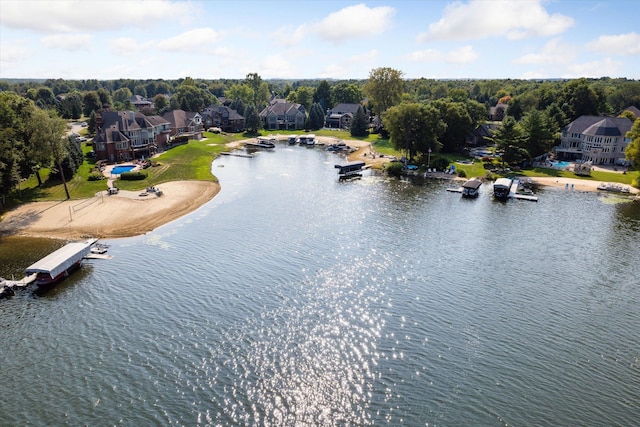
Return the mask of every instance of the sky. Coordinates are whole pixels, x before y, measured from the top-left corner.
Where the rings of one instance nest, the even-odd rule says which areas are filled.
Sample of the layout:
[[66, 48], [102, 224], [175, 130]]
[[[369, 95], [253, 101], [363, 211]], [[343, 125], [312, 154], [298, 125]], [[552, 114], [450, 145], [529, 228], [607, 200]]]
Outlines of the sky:
[[262, 79], [366, 79], [374, 68], [388, 67], [401, 71], [404, 78], [453, 79], [521, 79], [622, 77], [640, 80], [640, 0], [567, 0], [369, 1], [308, 0], [270, 1], [174, 1], [102, 0], [70, 1], [0, 0], [0, 79], [21, 78], [80, 80], [85, 79], [176, 79], [188, 77], [206, 79], [244, 79], [248, 73], [257, 73]]

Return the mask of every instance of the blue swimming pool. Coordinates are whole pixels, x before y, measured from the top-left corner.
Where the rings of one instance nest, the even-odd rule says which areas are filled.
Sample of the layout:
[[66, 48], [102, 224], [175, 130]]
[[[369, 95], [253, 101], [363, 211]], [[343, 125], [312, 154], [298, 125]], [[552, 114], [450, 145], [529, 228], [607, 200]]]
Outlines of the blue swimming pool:
[[560, 169], [564, 169], [570, 166], [571, 163], [570, 162], [562, 161], [557, 161], [552, 163], [553, 168]]
[[112, 176], [113, 175], [117, 175], [121, 174], [125, 172], [129, 172], [136, 167], [133, 165], [117, 165], [119, 166], [115, 166], [111, 171]]

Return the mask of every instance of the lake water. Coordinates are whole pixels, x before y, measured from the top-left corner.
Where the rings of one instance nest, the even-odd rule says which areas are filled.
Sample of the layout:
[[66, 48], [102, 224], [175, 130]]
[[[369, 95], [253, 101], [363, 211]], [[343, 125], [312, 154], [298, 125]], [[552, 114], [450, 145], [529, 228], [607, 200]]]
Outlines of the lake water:
[[[223, 186], [219, 196], [197, 211], [144, 236], [106, 241], [113, 259], [92, 261], [49, 293], [37, 295], [31, 287], [0, 303], [0, 425], [173, 425], [196, 426], [256, 425], [559, 426], [639, 426], [640, 422], [640, 205], [597, 194], [550, 188], [539, 192], [539, 201], [494, 202], [488, 185], [482, 185], [480, 198], [471, 201], [446, 191], [449, 182], [394, 181], [369, 172], [358, 181], [338, 182], [335, 165], [342, 157], [314, 148], [280, 145], [272, 152], [260, 152], [255, 158], [221, 157], [211, 167]], [[49, 243], [30, 239], [3, 239], [0, 275], [5, 277], [37, 260]]]

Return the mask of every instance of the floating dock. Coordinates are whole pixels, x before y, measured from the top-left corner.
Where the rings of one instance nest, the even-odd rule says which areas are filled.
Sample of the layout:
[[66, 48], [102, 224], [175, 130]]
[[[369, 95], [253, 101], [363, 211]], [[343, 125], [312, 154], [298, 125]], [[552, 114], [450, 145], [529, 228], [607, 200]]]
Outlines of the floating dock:
[[521, 194], [518, 193], [518, 189], [520, 184], [520, 180], [514, 179], [511, 186], [509, 194], [509, 198], [513, 198], [523, 200], [533, 201], [537, 202], [539, 200], [536, 196]]

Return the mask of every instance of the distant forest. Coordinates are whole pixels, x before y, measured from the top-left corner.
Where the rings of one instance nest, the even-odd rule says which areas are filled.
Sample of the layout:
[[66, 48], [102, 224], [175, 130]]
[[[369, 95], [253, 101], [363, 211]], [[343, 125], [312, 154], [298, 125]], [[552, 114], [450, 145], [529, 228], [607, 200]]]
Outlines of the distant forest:
[[[584, 114], [599, 115], [614, 115], [631, 105], [640, 108], [640, 81], [622, 78], [531, 80], [505, 79], [479, 80], [438, 80], [422, 79], [405, 79], [402, 101], [424, 103], [449, 97], [453, 94], [457, 97], [463, 95], [484, 105], [488, 108], [499, 103], [509, 105], [508, 115], [514, 116], [516, 120], [528, 111], [535, 110], [543, 111], [553, 105], [558, 107], [569, 121]], [[94, 92], [115, 109], [128, 107], [127, 100], [123, 95], [138, 95], [153, 102], [157, 95], [171, 96], [177, 94], [187, 81], [194, 85], [200, 106], [189, 102], [190, 111], [199, 110], [221, 99], [231, 102], [239, 93], [238, 88], [249, 83], [247, 79], [220, 79], [216, 80], [194, 79], [187, 77], [186, 79], [168, 80], [157, 79], [139, 80], [126, 79], [108, 80], [75, 80], [53, 79], [44, 80], [10, 79], [0, 81], [0, 91], [11, 91], [31, 99], [40, 107], [49, 108], [57, 106], [62, 117], [73, 119], [61, 104], [70, 97], [79, 99], [82, 104], [88, 92]], [[250, 74], [268, 87], [268, 95], [301, 103], [309, 110], [319, 87], [329, 85], [330, 91], [323, 103], [325, 108], [330, 108], [341, 102], [366, 102], [366, 94], [363, 89], [368, 80], [326, 80], [321, 79], [289, 80], [278, 79], [263, 80], [256, 74]], [[247, 103], [265, 103], [269, 100], [253, 98], [243, 101]], [[86, 105], [79, 105], [83, 113], [88, 113]]]

